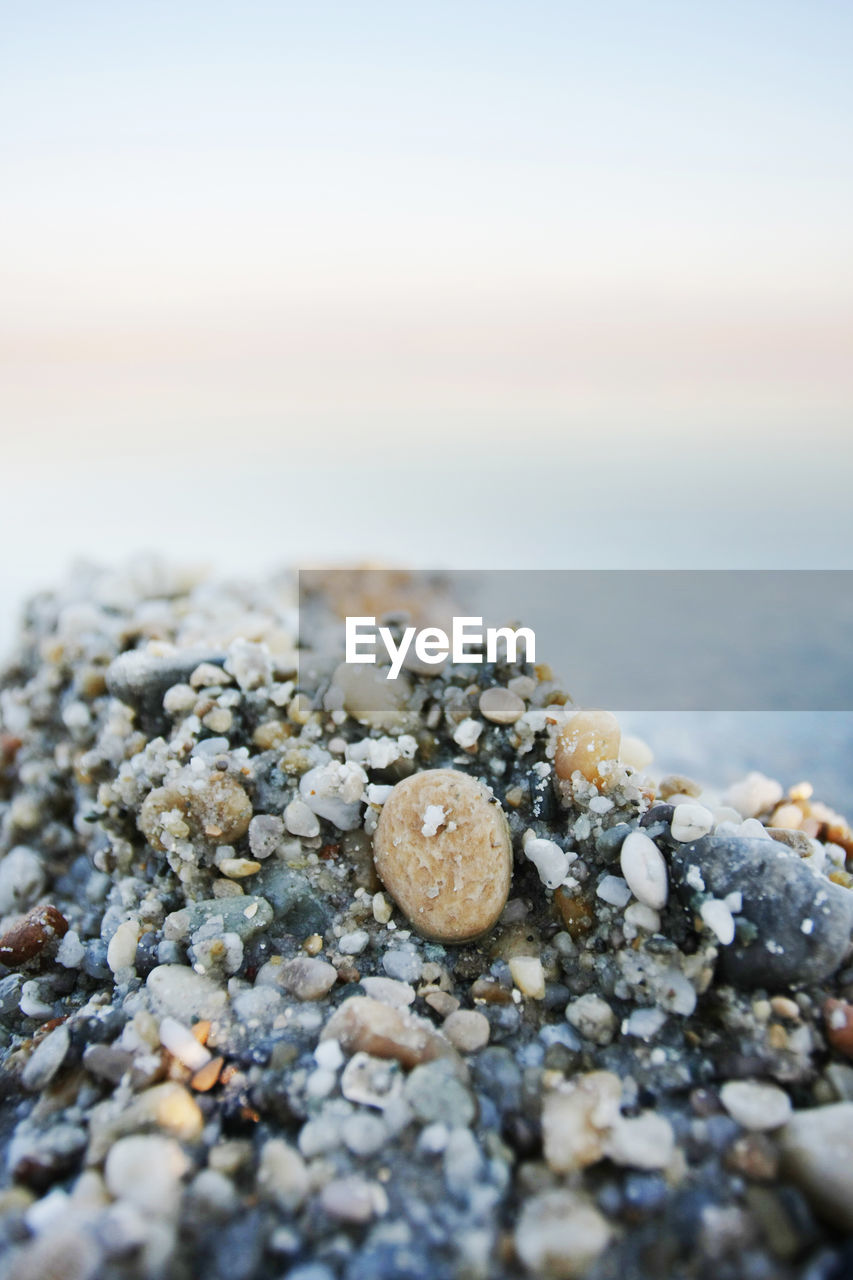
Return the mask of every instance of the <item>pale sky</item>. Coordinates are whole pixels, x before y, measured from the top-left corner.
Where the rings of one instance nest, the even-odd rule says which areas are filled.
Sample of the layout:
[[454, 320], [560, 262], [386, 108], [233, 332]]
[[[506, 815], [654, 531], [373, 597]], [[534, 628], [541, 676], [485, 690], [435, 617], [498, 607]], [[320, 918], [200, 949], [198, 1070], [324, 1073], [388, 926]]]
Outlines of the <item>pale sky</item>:
[[0, 3], [0, 347], [7, 496], [0, 517], [20, 551], [0, 572], [0, 601], [57, 574], [72, 553], [116, 555], [141, 542], [180, 556], [240, 560], [257, 541], [267, 560], [355, 554], [460, 564], [514, 563], [849, 564], [853, 303], [853, 10], [847, 3], [481, 3], [129, 3]]

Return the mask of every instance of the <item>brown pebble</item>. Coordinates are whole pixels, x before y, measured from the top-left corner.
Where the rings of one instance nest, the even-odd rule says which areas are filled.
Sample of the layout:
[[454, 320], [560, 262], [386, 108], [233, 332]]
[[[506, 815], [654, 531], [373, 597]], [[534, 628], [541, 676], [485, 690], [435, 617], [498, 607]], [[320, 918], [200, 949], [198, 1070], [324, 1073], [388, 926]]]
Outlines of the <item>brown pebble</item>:
[[421, 772], [396, 784], [383, 807], [374, 838], [374, 861], [386, 889], [415, 928], [426, 937], [445, 943], [462, 943], [479, 937], [496, 923], [508, 898], [512, 866], [512, 845], [503, 810], [481, 783], [457, 770], [441, 769]]
[[448, 1015], [443, 1024], [442, 1031], [454, 1046], [459, 1050], [466, 1053], [474, 1052], [488, 1044], [490, 1035], [490, 1025], [487, 1018], [479, 1011], [458, 1009]]
[[774, 1181], [778, 1175], [780, 1157], [777, 1145], [767, 1134], [758, 1132], [745, 1133], [733, 1143], [726, 1153], [725, 1161], [728, 1168], [743, 1175], [753, 1181]]
[[515, 723], [526, 710], [524, 701], [515, 693], [508, 689], [501, 686], [494, 686], [483, 691], [480, 696], [478, 704], [480, 712], [485, 719], [500, 725], [510, 725]]
[[494, 978], [484, 976], [477, 979], [471, 986], [469, 993], [472, 999], [492, 1004], [507, 1004], [512, 1002], [511, 989], [501, 984]]
[[790, 828], [768, 826], [766, 829], [767, 835], [771, 836], [774, 840], [785, 845], [804, 857], [813, 854], [814, 848], [810, 837], [801, 831]]
[[831, 998], [824, 1001], [823, 1012], [827, 1038], [832, 1046], [848, 1058], [853, 1058], [853, 1005], [841, 1000]]
[[68, 931], [68, 922], [55, 906], [49, 904], [35, 907], [8, 929], [0, 938], [0, 962], [12, 968], [26, 964], [36, 959], [46, 959], [48, 950], [53, 951], [53, 944]]
[[212, 1025], [209, 1020], [202, 1020], [192, 1024], [191, 1031], [193, 1035], [200, 1044], [206, 1045]]
[[224, 1057], [217, 1057], [212, 1059], [192, 1076], [191, 1083], [192, 1088], [199, 1092], [206, 1092], [213, 1088], [219, 1079], [224, 1065]]
[[240, 839], [247, 831], [253, 815], [252, 805], [246, 790], [235, 780], [225, 773], [212, 773], [201, 789], [184, 792], [173, 786], [156, 788], [145, 799], [139, 813], [138, 825], [152, 847], [162, 852], [166, 851], [164, 815], [176, 810], [183, 818], [188, 836], [196, 839], [203, 837], [217, 844], [231, 844]]
[[554, 902], [558, 909], [566, 930], [572, 938], [576, 939], [589, 931], [595, 925], [595, 918], [593, 909], [585, 898], [571, 895], [565, 887], [559, 886], [554, 894]]
[[610, 712], [595, 709], [578, 711], [559, 729], [555, 759], [556, 772], [560, 778], [568, 779], [576, 769], [588, 780], [601, 788], [610, 785], [612, 768], [618, 759], [621, 742], [621, 732], [615, 716]]
[[407, 1068], [441, 1057], [454, 1057], [455, 1051], [449, 1042], [437, 1033], [427, 1021], [405, 1010], [385, 1004], [373, 998], [365, 996], [352, 996], [343, 1002], [328, 1021], [321, 1034], [321, 1040], [336, 1038], [346, 1053], [365, 1052], [375, 1057], [395, 1059]]

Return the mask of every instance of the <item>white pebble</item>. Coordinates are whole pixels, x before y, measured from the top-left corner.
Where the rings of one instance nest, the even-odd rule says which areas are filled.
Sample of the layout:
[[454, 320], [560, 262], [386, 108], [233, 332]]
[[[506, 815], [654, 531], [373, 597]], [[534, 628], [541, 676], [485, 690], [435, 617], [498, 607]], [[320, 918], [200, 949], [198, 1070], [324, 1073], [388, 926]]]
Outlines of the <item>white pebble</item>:
[[318, 835], [320, 830], [319, 820], [316, 815], [303, 800], [296, 798], [287, 805], [284, 812], [284, 821], [287, 831], [292, 835], [299, 837], [312, 838]]
[[608, 874], [603, 877], [597, 886], [596, 893], [601, 900], [618, 908], [624, 908], [631, 899], [631, 891], [627, 883], [623, 878]]
[[755, 818], [759, 813], [774, 809], [783, 797], [783, 789], [780, 783], [758, 772], [751, 772], [743, 779], [729, 788], [724, 798], [726, 803], [734, 808], [745, 818]]
[[728, 947], [734, 940], [735, 934], [735, 925], [731, 910], [725, 901], [713, 898], [705, 901], [700, 908], [700, 916], [708, 928], [714, 933], [721, 944]]
[[709, 809], [702, 805], [694, 802], [676, 804], [671, 825], [671, 833], [673, 838], [678, 841], [684, 843], [699, 839], [711, 831], [714, 820], [713, 815]]
[[174, 1018], [167, 1016], [160, 1022], [159, 1035], [161, 1044], [176, 1058], [193, 1071], [198, 1071], [210, 1061], [212, 1055], [208, 1049], [196, 1039], [189, 1028]]
[[118, 926], [109, 943], [107, 950], [107, 962], [111, 971], [115, 973], [134, 966], [141, 929], [138, 921], [131, 919], [124, 922]]
[[661, 926], [661, 921], [659, 913], [645, 904], [638, 901], [631, 901], [624, 911], [624, 918], [626, 923], [636, 929], [641, 929], [650, 933], [655, 933], [659, 931]]
[[453, 734], [453, 739], [461, 748], [466, 749], [473, 747], [481, 735], [483, 727], [482, 723], [470, 718], [465, 718], [457, 727]]
[[32, 904], [42, 891], [45, 882], [44, 871], [41, 860], [33, 850], [25, 846], [16, 846], [9, 851], [0, 863], [0, 916], [24, 910]]
[[535, 865], [541, 881], [546, 888], [555, 889], [565, 881], [570, 863], [576, 859], [576, 855], [565, 852], [552, 840], [536, 837], [532, 831], [526, 831], [523, 843], [523, 849], [526, 857]]
[[775, 1085], [759, 1081], [738, 1080], [728, 1082], [720, 1091], [721, 1100], [728, 1114], [745, 1129], [757, 1131], [775, 1129], [786, 1123], [792, 1111], [791, 1103], [787, 1093]]
[[342, 955], [358, 955], [365, 949], [370, 940], [368, 933], [364, 930], [355, 930], [342, 935], [338, 942], [338, 949]]
[[632, 831], [623, 842], [620, 855], [620, 864], [623, 875], [631, 891], [639, 901], [656, 910], [664, 908], [668, 897], [668, 875], [665, 861], [660, 851], [651, 839], [642, 831]]
[[189, 1160], [175, 1139], [160, 1135], [135, 1135], [119, 1139], [111, 1148], [106, 1158], [105, 1177], [107, 1188], [114, 1197], [129, 1201], [144, 1211], [158, 1216], [170, 1216], [177, 1210], [181, 1178], [189, 1166]]
[[76, 931], [68, 930], [61, 940], [56, 955], [57, 962], [67, 968], [80, 968], [85, 957], [85, 949]]
[[520, 955], [511, 958], [508, 963], [511, 975], [515, 986], [525, 995], [534, 999], [543, 999], [545, 994], [545, 980], [543, 967], [541, 961], [538, 957]]

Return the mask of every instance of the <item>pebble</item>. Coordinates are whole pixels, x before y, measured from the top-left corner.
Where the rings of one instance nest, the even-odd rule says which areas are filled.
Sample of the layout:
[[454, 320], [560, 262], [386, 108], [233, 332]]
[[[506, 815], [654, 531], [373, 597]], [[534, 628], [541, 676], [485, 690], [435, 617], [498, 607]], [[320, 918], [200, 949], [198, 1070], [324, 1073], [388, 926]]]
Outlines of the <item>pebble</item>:
[[736, 892], [742, 896], [739, 918], [752, 926], [751, 936], [738, 931], [732, 944], [722, 949], [718, 963], [725, 979], [746, 989], [762, 986], [774, 991], [794, 983], [818, 981], [836, 970], [846, 953], [853, 924], [853, 893], [812, 870], [797, 854], [775, 841], [731, 835], [712, 835], [678, 849], [673, 856], [672, 869], [679, 897], [695, 910], [694, 897], [700, 884], [718, 900]]
[[281, 1138], [270, 1138], [264, 1144], [260, 1153], [257, 1176], [258, 1189], [264, 1197], [273, 1201], [286, 1213], [292, 1213], [300, 1207], [308, 1195], [310, 1184], [308, 1169], [300, 1152]]
[[662, 854], [655, 843], [643, 831], [633, 831], [625, 838], [620, 851], [620, 866], [624, 877], [636, 900], [655, 910], [661, 910], [666, 904], [668, 896], [668, 876], [666, 863]]
[[624, 878], [610, 874], [606, 874], [601, 878], [596, 888], [596, 896], [603, 901], [620, 909], [626, 907], [631, 899], [631, 889]]
[[853, 1058], [853, 1004], [829, 997], [823, 1005], [823, 1013], [827, 1038], [832, 1046], [849, 1058]]
[[555, 841], [536, 837], [532, 830], [527, 830], [523, 840], [523, 850], [526, 858], [535, 865], [541, 881], [547, 889], [556, 889], [566, 878], [571, 862], [575, 860], [577, 855], [566, 853]]
[[419, 1120], [425, 1123], [442, 1122], [451, 1127], [465, 1127], [472, 1123], [476, 1115], [476, 1105], [472, 1093], [459, 1079], [454, 1061], [447, 1059], [439, 1059], [414, 1067], [404, 1085], [404, 1096]]
[[45, 881], [44, 869], [40, 858], [34, 850], [22, 845], [11, 849], [0, 862], [0, 917], [15, 912], [26, 910], [44, 889]]
[[393, 908], [391, 903], [384, 893], [378, 892], [373, 895], [372, 902], [372, 910], [374, 918], [378, 924], [388, 924], [392, 918]]
[[353, 762], [341, 762], [332, 760], [307, 771], [300, 780], [299, 789], [302, 800], [314, 814], [331, 822], [342, 831], [354, 830], [361, 824], [361, 806], [367, 775], [361, 766]]
[[781, 1146], [783, 1172], [797, 1184], [806, 1195], [817, 1213], [843, 1232], [853, 1232], [853, 1102], [841, 1102], [795, 1112], [778, 1135]]
[[400, 948], [394, 948], [386, 951], [382, 958], [383, 968], [390, 978], [403, 983], [413, 983], [420, 979], [423, 969], [423, 962], [417, 951]]
[[485, 690], [480, 694], [478, 705], [480, 713], [486, 719], [494, 723], [502, 725], [512, 725], [525, 713], [525, 704], [521, 696], [507, 688], [495, 686]]
[[612, 1041], [617, 1025], [617, 1019], [610, 1005], [602, 998], [592, 993], [588, 993], [570, 1002], [566, 1009], [566, 1017], [568, 1022], [579, 1031], [581, 1035], [599, 1045], [604, 1046]]
[[319, 819], [314, 811], [301, 798], [295, 798], [286, 807], [284, 813], [284, 823], [288, 832], [296, 837], [313, 838], [319, 835], [320, 829]]
[[612, 1072], [598, 1071], [574, 1077], [572, 1081], [546, 1092], [543, 1099], [542, 1128], [544, 1155], [550, 1169], [558, 1173], [567, 1173], [587, 1167], [603, 1159], [606, 1134], [618, 1118], [622, 1092], [622, 1081]]
[[160, 1043], [178, 1060], [193, 1071], [198, 1071], [210, 1061], [212, 1054], [193, 1034], [189, 1027], [172, 1017], [167, 1016], [160, 1022], [159, 1033]]
[[675, 1151], [675, 1138], [672, 1126], [667, 1118], [652, 1111], [646, 1111], [635, 1117], [619, 1116], [609, 1130], [602, 1144], [603, 1154], [618, 1165], [643, 1170], [665, 1169], [671, 1164]]
[[779, 782], [769, 778], [759, 772], [755, 771], [750, 773], [743, 779], [730, 787], [724, 797], [725, 803], [733, 807], [744, 819], [755, 818], [761, 813], [774, 810], [783, 797], [783, 788]]
[[465, 1053], [475, 1052], [488, 1044], [491, 1030], [489, 1020], [479, 1011], [457, 1009], [447, 1016], [442, 1026], [443, 1033], [458, 1050]]
[[227, 857], [219, 860], [216, 865], [223, 876], [236, 880], [245, 878], [256, 874], [261, 868], [261, 862], [252, 859]]
[[524, 995], [537, 1000], [543, 999], [545, 995], [545, 976], [542, 962], [538, 957], [526, 955], [516, 955], [509, 959], [508, 964], [513, 982], [518, 989]]
[[567, 1189], [555, 1189], [541, 1192], [531, 1197], [523, 1204], [514, 1235], [515, 1250], [531, 1276], [539, 1278], [548, 1277], [552, 1280], [577, 1280], [585, 1275], [608, 1246], [612, 1238], [612, 1230], [603, 1215], [577, 1192]]
[[335, 1179], [325, 1185], [320, 1195], [320, 1204], [324, 1212], [333, 1219], [346, 1223], [363, 1224], [387, 1212], [388, 1204], [387, 1195], [380, 1184], [355, 1175], [347, 1177]]
[[372, 1056], [363, 1052], [356, 1052], [346, 1065], [341, 1076], [341, 1091], [344, 1098], [358, 1104], [384, 1110], [402, 1094], [402, 1079], [398, 1062]]
[[361, 979], [361, 985], [368, 996], [390, 1005], [400, 1008], [405, 1008], [414, 1003], [416, 993], [414, 987], [408, 983], [380, 976], [368, 976]]
[[689, 842], [700, 838], [710, 832], [714, 824], [714, 817], [712, 812], [701, 804], [684, 802], [675, 805], [674, 812], [671, 823], [671, 832], [673, 839], [682, 842]]
[[110, 969], [114, 974], [134, 966], [141, 929], [139, 921], [130, 919], [120, 924], [110, 940], [107, 950], [107, 963]]
[[[436, 941], [459, 943], [474, 939], [493, 927], [505, 906], [509, 892], [512, 864], [511, 840], [503, 812], [482, 784], [456, 770], [442, 769], [423, 771], [395, 785], [382, 810], [374, 837], [374, 860], [385, 888], [418, 932]], [[444, 825], [433, 836], [422, 835], [423, 815], [430, 804], [440, 806], [445, 814]]]
[[621, 734], [618, 722], [611, 712], [600, 710], [580, 710], [561, 726], [558, 732], [555, 759], [555, 767], [558, 778], [569, 779], [574, 771], [579, 771], [586, 780], [595, 784], [601, 789], [606, 789], [612, 780], [613, 766], [619, 757]]
[[311, 956], [298, 956], [284, 962], [281, 967], [280, 982], [288, 992], [303, 1001], [312, 1001], [321, 999], [336, 985], [338, 974], [334, 966], [327, 962]]
[[177, 1211], [182, 1178], [189, 1168], [189, 1161], [175, 1139], [154, 1134], [150, 1135], [137, 1134], [119, 1139], [111, 1148], [106, 1158], [104, 1174], [107, 1188], [114, 1197], [128, 1201], [147, 1213], [168, 1217]]
[[345, 1000], [333, 1014], [321, 1033], [321, 1039], [335, 1038], [347, 1054], [362, 1052], [375, 1057], [397, 1059], [404, 1067], [412, 1067], [442, 1056], [455, 1054], [455, 1050], [427, 1021], [407, 1011], [390, 1006], [368, 996], [352, 996]]
[[44, 905], [32, 909], [21, 919], [9, 927], [0, 937], [0, 962], [8, 967], [15, 968], [42, 957], [47, 958], [57, 939], [63, 938], [68, 932], [68, 923], [62, 914], [52, 905]]
[[189, 933], [194, 934], [200, 928], [215, 924], [217, 934], [234, 933], [244, 942], [267, 930], [273, 921], [273, 910], [266, 898], [245, 894], [241, 894], [234, 897], [204, 899], [194, 902], [187, 907]]
[[729, 1115], [744, 1128], [751, 1131], [762, 1131], [775, 1129], [786, 1123], [791, 1114], [792, 1108], [788, 1094], [775, 1085], [760, 1081], [746, 1080], [734, 1080], [726, 1083], [720, 1091], [721, 1101]]
[[62, 1066], [70, 1046], [70, 1035], [67, 1023], [63, 1023], [44, 1037], [34, 1049], [23, 1070], [21, 1078], [24, 1086], [32, 1092], [40, 1091], [48, 1085]]
[[146, 980], [146, 988], [156, 1009], [163, 1014], [172, 1016], [178, 1019], [215, 1019], [222, 1013], [227, 1001], [227, 992], [213, 980], [205, 975], [196, 973], [190, 966], [172, 964], [159, 966], [153, 969]]
[[359, 929], [342, 934], [337, 944], [339, 952], [343, 955], [360, 955], [370, 943], [370, 936], [365, 930]]
[[705, 924], [715, 935], [722, 946], [730, 946], [734, 940], [735, 934], [735, 924], [732, 912], [727, 903], [719, 899], [711, 898], [702, 903], [699, 912], [701, 918]]

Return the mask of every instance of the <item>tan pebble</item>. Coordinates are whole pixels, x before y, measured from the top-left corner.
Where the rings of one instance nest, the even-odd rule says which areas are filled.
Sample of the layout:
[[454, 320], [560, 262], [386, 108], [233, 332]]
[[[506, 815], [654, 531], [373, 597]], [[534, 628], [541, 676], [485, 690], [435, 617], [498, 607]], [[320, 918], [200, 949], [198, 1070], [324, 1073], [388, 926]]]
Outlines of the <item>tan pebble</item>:
[[683, 795], [693, 798], [698, 798], [702, 793], [702, 787], [696, 782], [687, 776], [679, 774], [671, 774], [664, 777], [659, 784], [658, 791], [661, 800], [667, 800], [674, 795]]
[[231, 731], [233, 720], [233, 716], [230, 709], [221, 707], [215, 707], [205, 715], [202, 722], [206, 728], [217, 734], [226, 734]]
[[541, 960], [537, 957], [526, 955], [517, 955], [510, 958], [508, 963], [514, 984], [524, 995], [534, 999], [543, 999], [545, 995], [545, 976]]
[[512, 844], [502, 809], [482, 784], [457, 770], [441, 769], [421, 772], [397, 784], [385, 801], [374, 838], [375, 868], [389, 893], [419, 934], [444, 943], [461, 943], [478, 937], [495, 925], [508, 898], [512, 866]]
[[193, 1024], [190, 1029], [193, 1035], [201, 1045], [206, 1045], [210, 1032], [212, 1024], [209, 1020], [201, 1020]]
[[385, 894], [378, 892], [373, 895], [372, 904], [372, 908], [374, 919], [381, 924], [386, 924], [391, 920], [393, 909], [391, 904]]
[[506, 791], [505, 799], [506, 804], [513, 808], [518, 808], [521, 804], [524, 798], [524, 789], [520, 786], [513, 786]]
[[769, 1047], [775, 1050], [782, 1051], [787, 1050], [789, 1042], [788, 1035], [784, 1028], [779, 1023], [773, 1023], [768, 1027], [767, 1038], [767, 1043]]
[[321, 935], [317, 934], [312, 934], [302, 944], [302, 949], [310, 956], [317, 956], [323, 948], [323, 939]]
[[199, 1092], [206, 1092], [213, 1088], [218, 1081], [224, 1064], [224, 1057], [215, 1057], [192, 1076], [191, 1083], [192, 1088]]
[[471, 999], [491, 1004], [505, 1004], [512, 1003], [512, 994], [510, 989], [491, 977], [484, 975], [474, 981], [469, 992]]
[[833, 1047], [848, 1058], [853, 1058], [853, 1005], [841, 1000], [830, 998], [825, 1001], [823, 1008], [823, 1013], [827, 1038]]
[[481, 715], [486, 719], [494, 723], [502, 725], [509, 725], [515, 723], [525, 711], [525, 705], [523, 699], [515, 693], [506, 688], [499, 686], [494, 686], [483, 691], [480, 695], [478, 704]]
[[454, 1046], [461, 1051], [467, 1053], [474, 1052], [488, 1044], [490, 1036], [490, 1025], [487, 1018], [479, 1011], [458, 1009], [448, 1015], [443, 1024], [442, 1031]]
[[433, 990], [426, 993], [424, 997], [426, 1003], [436, 1012], [443, 1017], [453, 1014], [459, 1007], [459, 999], [446, 992], [439, 990]]
[[568, 779], [576, 769], [589, 781], [599, 786], [607, 785], [610, 773], [609, 766], [619, 758], [621, 735], [618, 723], [612, 713], [602, 710], [583, 710], [575, 713], [559, 730], [555, 758], [555, 768], [559, 777]]
[[619, 754], [620, 761], [626, 765], [638, 771], [647, 769], [653, 761], [654, 757], [652, 750], [644, 740], [636, 736], [627, 735], [622, 738]]
[[796, 803], [783, 803], [774, 810], [768, 825], [784, 829], [796, 830], [800, 828], [804, 817], [802, 809]]
[[218, 868], [225, 877], [232, 879], [241, 879], [256, 874], [261, 868], [261, 864], [254, 860], [243, 858], [224, 858], [217, 864]]
[[776, 841], [785, 845], [804, 857], [814, 854], [814, 847], [810, 837], [805, 831], [788, 827], [769, 826], [765, 829], [769, 836]]
[[784, 996], [773, 996], [769, 1002], [771, 1010], [776, 1016], [792, 1021], [799, 1021], [801, 1018], [801, 1011], [796, 1001]]
[[436, 1032], [430, 1023], [405, 1010], [385, 1004], [367, 996], [353, 996], [343, 1002], [328, 1021], [321, 1034], [321, 1039], [336, 1038], [346, 1053], [364, 1052], [374, 1057], [395, 1059], [407, 1068], [441, 1057], [452, 1057], [456, 1053], [450, 1043]]
[[622, 1088], [621, 1080], [614, 1073], [599, 1071], [575, 1077], [572, 1081], [546, 1093], [543, 1099], [542, 1124], [544, 1154], [551, 1171], [565, 1173], [584, 1168], [603, 1159], [606, 1137], [619, 1116]]

